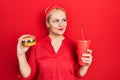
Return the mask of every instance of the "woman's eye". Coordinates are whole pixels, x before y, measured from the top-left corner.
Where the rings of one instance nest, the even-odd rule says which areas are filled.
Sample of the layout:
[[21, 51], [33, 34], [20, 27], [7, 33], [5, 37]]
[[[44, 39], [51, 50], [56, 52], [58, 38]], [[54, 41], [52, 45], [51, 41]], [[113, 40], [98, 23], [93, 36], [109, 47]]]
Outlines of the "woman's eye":
[[64, 22], [66, 22], [66, 19], [63, 19]]
[[59, 22], [59, 20], [55, 20], [52, 22], [56, 23], [54, 22]]

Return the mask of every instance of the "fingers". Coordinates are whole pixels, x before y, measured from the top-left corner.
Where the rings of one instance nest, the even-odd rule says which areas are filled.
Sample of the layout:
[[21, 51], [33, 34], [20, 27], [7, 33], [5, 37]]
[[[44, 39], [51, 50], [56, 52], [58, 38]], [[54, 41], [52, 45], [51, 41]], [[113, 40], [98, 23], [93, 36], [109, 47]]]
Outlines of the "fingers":
[[92, 63], [92, 56], [88, 57], [81, 57], [83, 63], [84, 62], [89, 64]]
[[91, 49], [87, 49], [87, 52], [91, 54], [92, 52], [92, 50]]
[[29, 48], [30, 47], [26, 47], [22, 45], [22, 39], [25, 37], [30, 36], [30, 34], [25, 34], [21, 36], [18, 38], [17, 50], [17, 54], [25, 53]]
[[[92, 50], [91, 49], [87, 49], [87, 52], [91, 54], [92, 52]], [[78, 53], [78, 51], [75, 52]]]
[[25, 34], [21, 36], [18, 38], [18, 44], [22, 44], [23, 38], [31, 35], [29, 34]]
[[18, 42], [17, 47], [25, 48], [24, 47], [22, 44], [22, 41], [24, 37], [30, 36], [30, 34], [25, 34], [23, 35], [18, 38]]
[[83, 52], [81, 59], [82, 59], [82, 62], [84, 62], [88, 64], [91, 64], [92, 62], [92, 56], [93, 58], [92, 54], [92, 50], [89, 49], [87, 50], [88, 54], [84, 54]]
[[82, 62], [84, 62], [88, 64], [91, 64], [92, 62], [92, 60], [84, 60], [83, 58]]
[[83, 53], [82, 56], [89, 57], [93, 55], [89, 54]]
[[22, 41], [23, 38], [31, 35], [29, 34], [25, 34], [21, 36], [18, 38], [18, 41]]

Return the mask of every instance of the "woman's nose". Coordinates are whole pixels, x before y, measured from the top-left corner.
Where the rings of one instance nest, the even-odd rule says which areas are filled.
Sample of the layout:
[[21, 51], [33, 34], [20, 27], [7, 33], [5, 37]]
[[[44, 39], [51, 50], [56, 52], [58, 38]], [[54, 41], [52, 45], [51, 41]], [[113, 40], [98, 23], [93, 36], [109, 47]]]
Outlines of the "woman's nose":
[[63, 27], [64, 25], [65, 24], [61, 21], [60, 23], [59, 21], [59, 27]]

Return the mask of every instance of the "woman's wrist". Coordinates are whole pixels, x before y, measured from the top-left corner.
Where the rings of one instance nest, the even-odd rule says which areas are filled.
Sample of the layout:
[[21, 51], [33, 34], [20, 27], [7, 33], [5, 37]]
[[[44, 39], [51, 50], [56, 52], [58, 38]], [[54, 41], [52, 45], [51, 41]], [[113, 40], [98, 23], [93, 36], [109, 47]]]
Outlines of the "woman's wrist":
[[21, 53], [17, 54], [18, 59], [25, 58], [26, 57], [25, 53]]
[[80, 69], [80, 74], [81, 76], [85, 76], [86, 72], [87, 73], [89, 66], [81, 66]]

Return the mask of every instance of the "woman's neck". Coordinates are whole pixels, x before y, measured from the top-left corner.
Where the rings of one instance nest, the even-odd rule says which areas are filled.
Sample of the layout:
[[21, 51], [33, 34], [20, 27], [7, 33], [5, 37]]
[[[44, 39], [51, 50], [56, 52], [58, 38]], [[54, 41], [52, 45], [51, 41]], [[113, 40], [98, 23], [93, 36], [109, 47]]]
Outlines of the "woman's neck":
[[49, 38], [50, 37], [52, 41], [62, 41], [65, 37], [62, 35], [57, 35], [49, 34]]

